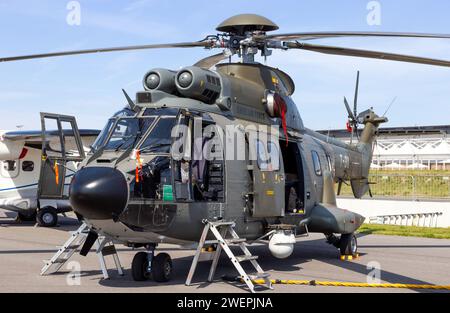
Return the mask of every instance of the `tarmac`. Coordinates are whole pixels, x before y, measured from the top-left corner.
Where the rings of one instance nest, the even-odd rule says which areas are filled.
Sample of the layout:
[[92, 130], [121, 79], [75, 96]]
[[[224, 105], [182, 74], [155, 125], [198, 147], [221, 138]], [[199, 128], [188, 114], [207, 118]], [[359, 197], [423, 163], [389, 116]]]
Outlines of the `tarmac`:
[[[33, 223], [18, 224], [14, 222], [14, 213], [0, 211], [0, 292], [18, 292], [109, 293], [124, 292], [157, 293], [247, 293], [246, 289], [240, 284], [225, 282], [220, 278], [224, 275], [238, 275], [225, 255], [221, 258], [214, 283], [205, 283], [209, 270], [209, 263], [200, 263], [192, 286], [184, 285], [195, 251], [180, 249], [174, 246], [160, 245], [157, 251], [169, 253], [173, 259], [174, 273], [173, 278], [169, 283], [159, 284], [152, 281], [142, 282], [134, 282], [131, 277], [130, 269], [133, 256], [137, 251], [121, 246], [117, 246], [121, 262], [125, 270], [125, 276], [119, 276], [114, 268], [111, 256], [106, 258], [110, 270], [110, 279], [104, 281], [95, 252], [83, 257], [77, 254], [73, 256], [71, 266], [80, 264], [80, 280], [71, 279], [71, 268], [67, 268], [68, 263], [58, 273], [48, 276], [39, 276], [44, 260], [48, 260], [69, 237], [68, 231], [75, 230], [79, 224], [74, 218], [61, 218], [59, 227], [51, 229], [35, 227]], [[337, 250], [326, 243], [323, 235], [312, 234], [306, 238], [299, 238], [292, 256], [284, 260], [274, 259], [265, 245], [257, 245], [250, 247], [252, 253], [259, 256], [259, 263], [264, 270], [270, 273], [272, 279], [330, 281], [364, 283], [378, 274], [373, 268], [380, 268], [379, 277], [383, 283], [450, 285], [450, 240], [368, 235], [358, 237], [360, 258], [352, 261], [341, 261]], [[276, 285], [274, 290], [263, 290], [262, 293], [307, 293], [322, 292], [345, 293], [372, 292], [434, 292], [428, 290], [309, 286], [287, 285]]]

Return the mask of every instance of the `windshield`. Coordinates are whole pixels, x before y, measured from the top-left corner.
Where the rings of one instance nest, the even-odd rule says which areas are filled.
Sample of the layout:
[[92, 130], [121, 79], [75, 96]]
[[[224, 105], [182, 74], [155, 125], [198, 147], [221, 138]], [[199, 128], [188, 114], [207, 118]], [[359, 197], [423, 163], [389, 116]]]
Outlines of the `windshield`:
[[109, 140], [108, 141], [105, 146], [105, 150], [127, 150], [135, 145], [146, 132], [156, 119], [152, 117], [152, 118], [122, 118], [117, 121], [115, 125]]
[[157, 123], [154, 127], [151, 132], [144, 141], [139, 148], [142, 153], [153, 153], [157, 152], [162, 153], [169, 153], [172, 141], [171, 134], [172, 130], [175, 125], [175, 117], [162, 117]]
[[117, 118], [134, 116], [136, 113], [133, 111], [127, 108], [124, 109], [114, 114], [113, 118], [109, 119], [106, 125], [101, 132], [91, 147], [94, 152], [104, 146], [107, 140], [113, 126]]

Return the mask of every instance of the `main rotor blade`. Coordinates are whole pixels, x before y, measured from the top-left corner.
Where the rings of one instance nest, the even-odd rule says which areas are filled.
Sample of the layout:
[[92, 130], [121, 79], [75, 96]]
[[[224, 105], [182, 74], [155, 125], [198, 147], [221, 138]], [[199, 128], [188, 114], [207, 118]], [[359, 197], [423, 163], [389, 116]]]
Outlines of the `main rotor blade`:
[[193, 65], [199, 67], [206, 69], [208, 69], [212, 67], [223, 60], [228, 58], [228, 56], [223, 53], [219, 53], [205, 58], [201, 60], [200, 60]]
[[412, 56], [399, 54], [390, 53], [356, 49], [331, 46], [319, 45], [302, 43], [294, 42], [289, 42], [285, 44], [287, 48], [299, 49], [317, 52], [326, 54], [348, 56], [368, 58], [387, 60], [406, 62], [438, 66], [450, 67], [450, 61], [444, 60], [435, 59]]
[[164, 44], [140, 45], [133, 46], [92, 49], [82, 50], [68, 51], [49, 53], [19, 56], [0, 58], [0, 62], [7, 62], [23, 60], [36, 59], [54, 57], [65, 56], [78, 55], [99, 53], [112, 52], [122, 51], [143, 50], [150, 49], [173, 48], [182, 48], [205, 47], [203, 48], [211, 47], [211, 43], [207, 41], [201, 41], [197, 42], [174, 43]]
[[329, 38], [346, 37], [393, 37], [416, 38], [433, 38], [450, 39], [450, 34], [441, 34], [419, 33], [388, 32], [301, 32], [299, 33], [292, 33], [280, 34], [268, 35], [264, 38], [269, 39], [285, 41], [294, 40], [313, 40]]

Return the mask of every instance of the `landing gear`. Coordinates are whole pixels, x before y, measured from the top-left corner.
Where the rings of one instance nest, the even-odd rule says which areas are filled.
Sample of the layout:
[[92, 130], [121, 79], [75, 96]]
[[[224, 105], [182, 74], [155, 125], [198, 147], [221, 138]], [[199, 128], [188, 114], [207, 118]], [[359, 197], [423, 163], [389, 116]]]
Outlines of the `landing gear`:
[[132, 276], [134, 281], [145, 281], [149, 279], [151, 275], [147, 272], [148, 266], [148, 257], [146, 252], [138, 252], [134, 257], [132, 263]]
[[356, 257], [357, 255], [358, 246], [357, 243], [357, 239], [354, 233], [350, 233], [352, 234], [342, 234], [341, 237], [339, 244], [339, 248], [341, 253], [341, 255], [352, 256]]
[[39, 226], [44, 227], [53, 227], [57, 225], [58, 219], [57, 212], [55, 211], [57, 210], [52, 207], [47, 207], [40, 209], [37, 213], [36, 219]]
[[334, 246], [338, 249], [340, 250], [340, 254], [343, 256], [350, 256], [357, 257], [358, 253], [357, 252], [358, 248], [357, 239], [354, 233], [350, 233], [352, 234], [343, 234], [339, 237], [338, 237], [333, 234], [326, 235], [327, 240], [327, 244], [328, 243]]
[[157, 255], [154, 259], [154, 260], [152, 268], [153, 279], [157, 282], [166, 282], [170, 281], [172, 274], [172, 269], [173, 269], [171, 257], [167, 254], [166, 253], [162, 253]]
[[147, 252], [141, 252], [137, 253], [133, 259], [132, 264], [132, 276], [135, 281], [146, 281], [152, 279], [156, 282], [161, 282], [159, 283], [168, 282], [171, 278], [173, 270], [171, 257], [166, 253], [161, 253], [155, 256], [154, 253], [156, 246], [152, 245], [153, 246], [147, 246]]

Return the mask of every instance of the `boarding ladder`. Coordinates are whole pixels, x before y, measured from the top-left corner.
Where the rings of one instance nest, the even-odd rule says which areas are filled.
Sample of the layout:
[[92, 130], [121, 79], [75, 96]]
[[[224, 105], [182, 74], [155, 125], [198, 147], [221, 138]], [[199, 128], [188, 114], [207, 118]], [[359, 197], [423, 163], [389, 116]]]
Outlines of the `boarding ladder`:
[[[54, 255], [50, 260], [44, 261], [45, 265], [41, 271], [41, 276], [49, 275], [58, 272], [62, 267], [74, 254], [77, 250], [81, 249], [89, 234], [90, 230], [89, 226], [87, 224], [83, 223], [76, 231], [72, 232], [70, 238], [65, 243]], [[123, 270], [112, 239], [106, 236], [99, 236], [96, 240], [94, 246], [96, 253], [98, 257], [101, 269], [104, 279], [109, 279], [108, 271], [105, 260], [105, 256], [112, 256], [119, 275], [124, 276]]]
[[[189, 286], [195, 273], [198, 263], [204, 261], [212, 261], [208, 278], [208, 282], [212, 282], [214, 277], [222, 250], [223, 249], [240, 275], [240, 279], [246, 284], [251, 292], [255, 294], [255, 289], [254, 280], [265, 280], [261, 286], [273, 289], [268, 273], [265, 273], [257, 262], [258, 256], [253, 256], [246, 246], [246, 239], [240, 238], [234, 229], [236, 223], [232, 222], [216, 221], [218, 222], [204, 221], [205, 226], [199, 242], [197, 250], [195, 255], [187, 278], [186, 285]], [[257, 272], [254, 274], [247, 274], [240, 263], [250, 261]], [[230, 248], [230, 245], [236, 245], [241, 249], [244, 254], [236, 257]], [[210, 251], [204, 247], [213, 245], [217, 245], [216, 251]], [[214, 240], [206, 240], [210, 231], [216, 239]], [[232, 237], [227, 239], [228, 234]]]

